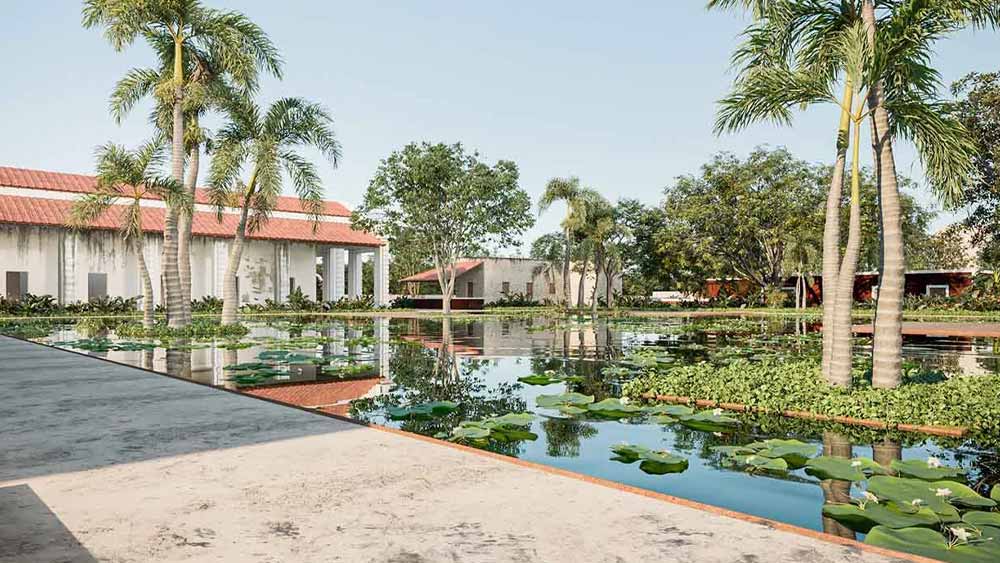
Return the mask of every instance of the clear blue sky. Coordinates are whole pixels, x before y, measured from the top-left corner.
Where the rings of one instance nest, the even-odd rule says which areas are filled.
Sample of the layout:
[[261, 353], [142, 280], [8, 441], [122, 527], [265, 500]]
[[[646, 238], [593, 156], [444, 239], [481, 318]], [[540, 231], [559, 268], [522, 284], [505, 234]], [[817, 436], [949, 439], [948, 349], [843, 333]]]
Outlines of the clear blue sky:
[[[744, 155], [757, 144], [784, 145], [801, 158], [824, 163], [830, 159], [837, 113], [831, 106], [799, 116], [794, 128], [756, 127], [738, 135], [715, 137], [711, 132], [716, 100], [726, 92], [731, 80], [728, 58], [746, 21], [736, 14], [704, 11], [704, 0], [629, 2], [328, 1], [310, 0], [206, 0], [207, 5], [241, 10], [263, 27], [285, 56], [285, 80], [266, 80], [261, 93], [264, 102], [283, 96], [302, 96], [325, 104], [334, 117], [345, 155], [339, 169], [322, 168], [328, 198], [358, 204], [378, 161], [410, 141], [461, 142], [491, 160], [512, 159], [521, 167], [521, 184], [536, 200], [549, 177], [574, 174], [610, 198], [635, 197], [652, 204], [660, 201], [662, 189], [680, 174], [692, 173], [715, 152], [726, 149]], [[80, 27], [80, 2], [73, 0], [3, 0], [0, 15], [5, 22], [0, 97], [0, 164], [81, 173], [92, 173], [94, 146], [110, 141], [135, 145], [150, 134], [144, 106], [119, 126], [106, 113], [111, 86], [130, 67], [152, 64], [151, 53], [141, 44], [117, 54], [98, 31]], [[1000, 69], [1000, 32], [966, 32], [940, 44], [935, 61], [947, 83], [969, 72]], [[556, 207], [541, 217], [525, 240], [556, 229], [563, 209]], [[920, 170], [908, 146], [898, 150], [899, 172], [920, 179]]]

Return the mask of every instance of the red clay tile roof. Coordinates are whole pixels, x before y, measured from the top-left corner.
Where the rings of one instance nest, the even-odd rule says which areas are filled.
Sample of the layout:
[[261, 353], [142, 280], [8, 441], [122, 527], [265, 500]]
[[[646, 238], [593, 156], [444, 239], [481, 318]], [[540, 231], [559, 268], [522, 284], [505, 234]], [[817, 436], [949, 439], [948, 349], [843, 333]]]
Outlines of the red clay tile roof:
[[[402, 282], [438, 282], [437, 269], [430, 269], [425, 271], [399, 280]], [[460, 276], [483, 264], [481, 260], [467, 260], [465, 261], [459, 261], [455, 263], [456, 277]]]
[[[315, 232], [310, 220], [272, 217], [260, 230], [248, 237], [252, 239], [283, 240], [376, 247], [384, 244], [380, 239], [368, 233], [351, 229], [350, 224], [325, 221], [317, 223]], [[0, 195], [0, 223], [9, 223], [44, 226], [65, 227], [73, 201]], [[220, 223], [214, 213], [196, 211], [193, 216], [192, 233], [197, 236], [224, 238], [233, 238], [239, 218], [234, 214], [224, 214]], [[143, 229], [149, 232], [163, 232], [164, 208], [142, 208]], [[91, 228], [102, 229], [118, 229], [118, 219], [124, 206], [113, 206], [107, 212], [92, 223]]]
[[[0, 167], [0, 186], [15, 187], [66, 192], [85, 193], [94, 191], [96, 184], [96, 178], [92, 176], [8, 167]], [[297, 197], [280, 196], [275, 210], [287, 212], [304, 213], [301, 203]], [[352, 214], [343, 204], [333, 201], [326, 201], [323, 215], [348, 217]], [[195, 196], [195, 202], [201, 204], [211, 204], [207, 191], [202, 188], [197, 188]], [[149, 199], [156, 199], [151, 194]]]
[[365, 379], [345, 381], [299, 383], [254, 387], [242, 391], [252, 395], [302, 407], [333, 407], [364, 396], [380, 383], [380, 378]]

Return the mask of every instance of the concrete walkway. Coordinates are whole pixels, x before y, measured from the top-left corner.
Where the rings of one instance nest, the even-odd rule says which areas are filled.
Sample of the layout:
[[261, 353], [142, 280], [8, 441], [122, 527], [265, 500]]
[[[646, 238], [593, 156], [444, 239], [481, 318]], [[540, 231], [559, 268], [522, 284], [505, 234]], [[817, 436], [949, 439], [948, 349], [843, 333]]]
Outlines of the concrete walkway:
[[244, 561], [447, 562], [527, 561], [562, 562], [702, 561], [707, 562], [787, 562], [894, 561], [891, 557], [570, 478], [406, 436], [369, 428], [0, 336], [0, 561], [46, 562]]

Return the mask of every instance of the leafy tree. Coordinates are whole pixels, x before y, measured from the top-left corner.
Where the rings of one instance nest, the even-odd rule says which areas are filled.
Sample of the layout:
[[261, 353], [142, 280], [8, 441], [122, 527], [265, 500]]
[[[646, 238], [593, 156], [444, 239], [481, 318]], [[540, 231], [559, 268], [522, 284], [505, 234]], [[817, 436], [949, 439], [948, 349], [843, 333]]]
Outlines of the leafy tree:
[[[122, 237], [135, 253], [143, 291], [143, 326], [150, 329], [154, 323], [154, 308], [153, 289], [144, 255], [144, 230], [141, 201], [153, 195], [177, 209], [181, 209], [190, 205], [182, 186], [171, 178], [160, 174], [159, 170], [165, 160], [162, 142], [157, 138], [131, 151], [110, 143], [99, 148], [97, 152], [97, 186], [95, 191], [81, 196], [72, 206], [68, 225], [74, 228], [82, 228], [91, 224], [114, 207], [120, 207], [118, 221]], [[115, 205], [120, 198], [128, 201], [127, 205]]]
[[[158, 58], [157, 69], [133, 69], [116, 87], [112, 102], [112, 111], [118, 119], [139, 99], [153, 92], [161, 104], [171, 107], [169, 135], [172, 146], [171, 176], [178, 183], [184, 183], [185, 135], [185, 106], [189, 99], [198, 99], [201, 80], [189, 80], [195, 74], [191, 67], [203, 68], [206, 61], [218, 62], [215, 74], [225, 73], [235, 82], [251, 89], [255, 87], [259, 69], [263, 68], [280, 77], [280, 59], [275, 48], [260, 28], [240, 13], [206, 8], [197, 0], [84, 0], [83, 23], [85, 28], [102, 27], [108, 40], [117, 51], [122, 51], [140, 36], [152, 47]], [[178, 256], [178, 210], [167, 206], [164, 222], [164, 244], [162, 262], [166, 294], [168, 325], [175, 327], [187, 324], [184, 301], [190, 299], [182, 294]]]
[[530, 213], [531, 204], [527, 193], [518, 186], [519, 173], [515, 163], [501, 159], [492, 167], [479, 161], [477, 153], [467, 154], [461, 144], [425, 144], [410, 144], [381, 162], [366, 192], [364, 200], [352, 217], [353, 225], [391, 239], [408, 230], [413, 248], [423, 250], [436, 269], [445, 313], [449, 313], [456, 277], [455, 264], [459, 258], [487, 245], [512, 246], [533, 223]]
[[[727, 153], [720, 153], [704, 166], [699, 176], [680, 176], [673, 187], [667, 189], [664, 204], [667, 226], [659, 236], [661, 246], [687, 246], [680, 259], [694, 266], [686, 269], [697, 274], [710, 273], [719, 276], [738, 276], [763, 289], [779, 286], [785, 277], [785, 252], [803, 217], [811, 216], [823, 201], [822, 175], [816, 167], [795, 159], [784, 149], [769, 150], [758, 147], [745, 161]], [[666, 248], [661, 248], [661, 254], [666, 254]]]
[[[323, 189], [314, 164], [295, 151], [300, 148], [313, 147], [335, 166], [340, 158], [340, 147], [332, 128], [332, 119], [320, 105], [298, 98], [284, 98], [276, 101], [264, 112], [249, 99], [234, 100], [228, 111], [231, 120], [218, 131], [209, 179], [210, 195], [220, 217], [225, 207], [238, 207], [240, 213], [223, 283], [223, 306], [221, 323], [226, 324], [236, 323], [239, 303], [236, 282], [246, 236], [257, 231], [267, 222], [282, 192], [282, 168], [286, 171], [305, 211], [317, 222], [323, 208]], [[249, 166], [249, 175], [245, 184], [238, 177], [245, 166]]]
[[966, 187], [960, 203], [969, 213], [962, 223], [971, 230], [974, 243], [984, 250], [979, 259], [983, 264], [993, 267], [1000, 265], [993, 257], [1000, 255], [1000, 72], [986, 73], [972, 73], [955, 82], [952, 86], [952, 93], [959, 98], [949, 107], [950, 112], [966, 126], [976, 143], [978, 152], [974, 160], [975, 172], [972, 182]]
[[666, 287], [668, 280], [664, 274], [663, 261], [664, 257], [659, 254], [655, 236], [666, 225], [666, 218], [661, 209], [655, 206], [646, 206], [636, 199], [619, 199], [617, 210], [620, 222], [628, 230], [629, 238], [622, 243], [628, 251], [622, 254], [623, 294], [649, 296], [653, 291]]
[[533, 241], [530, 250], [529, 256], [534, 259], [542, 261], [542, 264], [535, 268], [532, 275], [539, 276], [544, 276], [548, 283], [554, 284], [558, 273], [561, 277], [566, 262], [566, 236], [562, 233], [556, 232], [545, 234]]

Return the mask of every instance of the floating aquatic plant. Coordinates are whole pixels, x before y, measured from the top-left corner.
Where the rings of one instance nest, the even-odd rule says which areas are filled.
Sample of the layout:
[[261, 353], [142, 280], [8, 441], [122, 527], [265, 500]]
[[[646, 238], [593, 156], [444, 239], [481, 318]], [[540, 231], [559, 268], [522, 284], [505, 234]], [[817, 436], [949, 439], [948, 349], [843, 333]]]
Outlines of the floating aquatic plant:
[[689, 467], [687, 459], [666, 450], [652, 450], [643, 446], [625, 443], [610, 446], [613, 453], [612, 460], [627, 464], [631, 464], [637, 461], [641, 461], [639, 468], [646, 473], [660, 475], [670, 473], [681, 473]]

